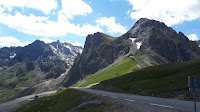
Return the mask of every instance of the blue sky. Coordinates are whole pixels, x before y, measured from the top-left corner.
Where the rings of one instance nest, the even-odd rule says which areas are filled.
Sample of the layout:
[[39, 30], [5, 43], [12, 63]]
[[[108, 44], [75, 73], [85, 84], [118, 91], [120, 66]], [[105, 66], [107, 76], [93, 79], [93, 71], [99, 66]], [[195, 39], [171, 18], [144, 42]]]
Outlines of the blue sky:
[[24, 46], [31, 43], [37, 39], [43, 40], [47, 43], [52, 41], [59, 40], [63, 42], [69, 42], [75, 45], [79, 45], [83, 46], [87, 35], [92, 34], [98, 31], [102, 32], [115, 37], [121, 36], [121, 35], [129, 30], [139, 18], [145, 17], [146, 18], [158, 20], [163, 22], [169, 26], [173, 28], [178, 32], [180, 31], [184, 33], [191, 40], [198, 40], [200, 37], [200, 0], [133, 0], [0, 0], [0, 47], [8, 46]]

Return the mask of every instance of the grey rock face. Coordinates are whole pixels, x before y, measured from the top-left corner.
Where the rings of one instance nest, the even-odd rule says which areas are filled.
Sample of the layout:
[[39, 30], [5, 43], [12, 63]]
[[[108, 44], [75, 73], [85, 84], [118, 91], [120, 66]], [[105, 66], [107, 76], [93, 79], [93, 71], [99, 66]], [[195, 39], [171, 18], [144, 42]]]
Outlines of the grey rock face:
[[65, 85], [68, 86], [83, 78], [89, 74], [92, 74], [105, 67], [109, 65], [114, 62], [114, 60], [118, 58], [120, 56], [122, 56], [128, 53], [130, 49], [130, 45], [132, 44], [128, 39], [116, 38], [111, 37], [105, 34], [97, 32], [93, 35], [88, 35], [86, 39], [85, 45], [82, 54], [78, 55], [69, 73], [69, 79]]

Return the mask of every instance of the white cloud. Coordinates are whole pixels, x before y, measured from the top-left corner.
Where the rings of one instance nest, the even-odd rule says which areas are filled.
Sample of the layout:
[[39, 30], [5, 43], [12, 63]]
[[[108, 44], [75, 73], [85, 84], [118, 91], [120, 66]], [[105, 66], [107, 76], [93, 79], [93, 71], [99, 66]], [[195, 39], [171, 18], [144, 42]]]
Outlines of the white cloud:
[[40, 40], [46, 43], [46, 44], [49, 43], [53, 43], [51, 42], [55, 41], [57, 40], [52, 40], [48, 38], [41, 38]]
[[191, 34], [187, 36], [189, 40], [195, 41], [199, 40], [196, 34]]
[[171, 26], [177, 24], [179, 24], [185, 21], [191, 21], [200, 18], [200, 1], [198, 0], [126, 0], [133, 6], [132, 11], [130, 15], [132, 19], [138, 19], [144, 17], [146, 18], [158, 20], [164, 22], [168, 25]]
[[117, 33], [121, 33], [122, 34], [126, 32], [127, 32], [127, 31], [124, 26], [123, 26], [120, 24], [115, 22], [115, 18], [113, 17], [108, 18], [106, 17], [103, 17], [99, 18], [97, 21], [96, 19], [96, 23], [100, 25], [101, 26], [106, 26], [107, 28], [107, 32], [111, 33], [112, 34]]
[[15, 46], [25, 46], [29, 44], [31, 42], [21, 43], [20, 40], [11, 36], [9, 37], [0, 37], [0, 46], [4, 46], [8, 47]]
[[74, 46], [82, 46], [82, 47], [84, 46], [80, 43], [76, 41], [74, 42], [72, 42], [68, 40], [69, 41], [62, 41], [63, 43], [66, 42], [72, 44]]
[[74, 30], [75, 32], [73, 33], [77, 32], [76, 33], [81, 36], [85, 36], [89, 34], [92, 34], [98, 32], [103, 32], [103, 30], [97, 25], [98, 26], [93, 26], [89, 24], [86, 24], [81, 27], [78, 25], [79, 26], [75, 29]]
[[7, 25], [11, 28], [13, 28], [21, 32], [33, 35], [47, 37], [56, 37], [63, 36], [69, 33], [78, 34], [76, 35], [84, 36], [94, 33], [98, 31], [103, 32], [103, 30], [98, 26], [93, 26], [89, 24], [86, 24], [82, 26], [71, 23], [70, 22], [66, 16], [60, 11], [59, 13], [58, 11], [58, 20], [56, 21], [50, 21], [48, 17], [40, 16], [36, 16], [32, 14], [31, 14], [28, 16], [23, 15], [19, 12], [15, 12], [17, 13], [14, 15], [3, 13], [0, 7], [0, 23], [6, 24]]
[[47, 14], [51, 12], [50, 11], [57, 8], [58, 6], [57, 0], [0, 0], [0, 5], [4, 6], [4, 7], [10, 11], [12, 11], [13, 8], [18, 7], [23, 8], [21, 7], [31, 8], [42, 11], [43, 12]]
[[64, 0], [60, 1], [62, 2], [62, 9], [61, 11], [66, 17], [71, 19], [72, 18], [74, 17], [72, 16], [81, 15], [86, 15], [92, 13], [92, 8], [87, 4], [83, 1], [81, 0]]

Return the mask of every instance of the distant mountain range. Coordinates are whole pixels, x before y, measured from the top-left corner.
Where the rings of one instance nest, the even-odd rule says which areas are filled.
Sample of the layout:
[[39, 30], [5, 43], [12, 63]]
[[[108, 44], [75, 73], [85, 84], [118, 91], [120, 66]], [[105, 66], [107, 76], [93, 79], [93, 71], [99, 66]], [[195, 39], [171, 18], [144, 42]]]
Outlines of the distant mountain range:
[[3, 66], [11, 66], [17, 63], [22, 62], [26, 63], [29, 62], [34, 62], [39, 63], [37, 62], [42, 62], [45, 60], [49, 60], [58, 59], [63, 61], [70, 65], [72, 65], [75, 58], [77, 54], [82, 52], [82, 47], [78, 46], [73, 46], [72, 44], [68, 43], [61, 43], [60, 41], [56, 41], [48, 44], [45, 44], [43, 41], [37, 40], [34, 42], [24, 47], [5, 47], [0, 49], [0, 61], [3, 63], [0, 63], [0, 67]]
[[[68, 43], [61, 43], [60, 41], [56, 41], [48, 44], [45, 44], [43, 41], [37, 40], [34, 42], [24, 47], [5, 47], [0, 49], [0, 90], [2, 89], [6, 94], [6, 91], [10, 91], [11, 95], [7, 95], [9, 96], [16, 95], [16, 94], [26, 90], [27, 94], [30, 94], [36, 92], [42, 92], [46, 91], [53, 90], [59, 87], [62, 81], [73, 64], [75, 57], [80, 53], [81, 53], [83, 48], [79, 46], [73, 46], [72, 44]], [[6, 95], [0, 94], [0, 100]]]
[[157, 21], [144, 18], [140, 18], [128, 32], [119, 37], [112, 37], [102, 33], [98, 32], [92, 35], [88, 35], [86, 39], [85, 45], [83, 51], [75, 60], [74, 64], [69, 72], [69, 74], [65, 81], [64, 85], [67, 87], [72, 85], [89, 75], [94, 74], [100, 70], [107, 68], [111, 65], [113, 65], [119, 62], [128, 57], [139, 62], [137, 66], [141, 68], [144, 67], [174, 62], [182, 62], [186, 61], [200, 58], [200, 53], [199, 42], [190, 41], [182, 32], [178, 33], [170, 27], [166, 26], [164, 23]]

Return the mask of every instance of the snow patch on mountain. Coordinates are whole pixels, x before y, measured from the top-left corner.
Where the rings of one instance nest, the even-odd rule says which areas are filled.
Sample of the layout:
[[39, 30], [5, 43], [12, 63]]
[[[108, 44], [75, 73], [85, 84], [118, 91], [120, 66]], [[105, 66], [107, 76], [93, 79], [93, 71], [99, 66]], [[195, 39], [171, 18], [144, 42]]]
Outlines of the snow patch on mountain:
[[63, 46], [70, 50], [70, 52], [75, 56], [77, 55], [76, 51], [75, 53], [73, 49], [72, 51], [72, 48], [70, 46], [66, 45]]
[[57, 51], [56, 47], [55, 49], [51, 44], [50, 46], [51, 48], [54, 53], [58, 52]]
[[81, 49], [80, 48], [79, 53], [82, 53], [83, 49]]
[[141, 42], [137, 42], [136, 45], [137, 45], [137, 49], [141, 49], [140, 48], [142, 44]]
[[15, 53], [11, 56], [10, 57], [10, 58], [14, 58], [16, 55], [16, 53]]
[[135, 42], [136, 38], [134, 38], [130, 37], [129, 39], [134, 43], [136, 44], [138, 50], [139, 48], [140, 50], [140, 48], [142, 44], [142, 42]]
[[67, 45], [65, 45], [63, 46], [70, 50], [71, 53], [72, 51], [72, 49]]
[[136, 38], [129, 37], [131, 38], [128, 38], [134, 43], [136, 42], [134, 42]]

